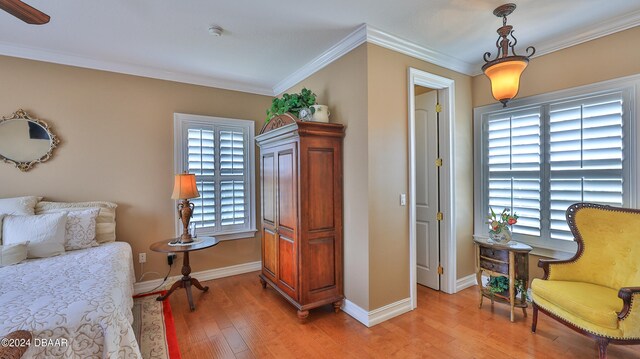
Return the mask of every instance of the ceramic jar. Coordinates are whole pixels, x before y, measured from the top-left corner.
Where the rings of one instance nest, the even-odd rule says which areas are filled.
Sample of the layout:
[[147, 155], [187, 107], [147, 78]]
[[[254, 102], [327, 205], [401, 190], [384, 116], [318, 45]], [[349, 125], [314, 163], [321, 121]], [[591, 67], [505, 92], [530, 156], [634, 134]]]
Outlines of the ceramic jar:
[[313, 105], [314, 110], [315, 110], [312, 117], [312, 121], [329, 123], [329, 120], [330, 113], [328, 107], [329, 106], [324, 105]]

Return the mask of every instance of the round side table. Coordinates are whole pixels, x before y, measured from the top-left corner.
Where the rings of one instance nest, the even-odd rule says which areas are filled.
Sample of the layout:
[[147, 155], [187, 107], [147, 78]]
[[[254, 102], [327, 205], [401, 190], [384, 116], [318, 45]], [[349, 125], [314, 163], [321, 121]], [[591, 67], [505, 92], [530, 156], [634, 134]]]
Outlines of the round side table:
[[150, 247], [150, 249], [157, 252], [170, 253], [183, 253], [183, 264], [181, 274], [182, 272], [183, 277], [174, 283], [166, 294], [157, 297], [156, 300], [161, 301], [167, 299], [177, 288], [184, 288], [187, 294], [189, 304], [191, 311], [195, 310], [195, 306], [193, 302], [191, 287], [193, 285], [198, 289], [205, 292], [210, 288], [207, 286], [202, 286], [198, 280], [190, 276], [191, 270], [189, 259], [189, 254], [190, 252], [209, 248], [218, 244], [219, 242], [215, 237], [199, 237], [193, 240], [197, 242], [189, 245], [169, 245], [170, 242], [178, 241], [175, 239], [169, 239], [153, 243]]

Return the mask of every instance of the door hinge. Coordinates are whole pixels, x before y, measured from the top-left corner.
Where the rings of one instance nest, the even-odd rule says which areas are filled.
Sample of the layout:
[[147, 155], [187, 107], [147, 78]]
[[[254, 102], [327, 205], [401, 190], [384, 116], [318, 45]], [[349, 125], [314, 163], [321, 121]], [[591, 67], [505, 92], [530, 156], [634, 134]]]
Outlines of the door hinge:
[[442, 107], [441, 104], [437, 103], [436, 106], [436, 112], [439, 113], [442, 111]]
[[442, 265], [439, 265], [437, 270], [439, 275], [443, 275], [444, 270], [443, 269]]
[[442, 221], [444, 218], [444, 216], [442, 212], [437, 212], [436, 218], [438, 221]]
[[435, 160], [435, 165], [438, 167], [442, 167], [443, 163], [443, 160], [440, 158], [439, 158]]

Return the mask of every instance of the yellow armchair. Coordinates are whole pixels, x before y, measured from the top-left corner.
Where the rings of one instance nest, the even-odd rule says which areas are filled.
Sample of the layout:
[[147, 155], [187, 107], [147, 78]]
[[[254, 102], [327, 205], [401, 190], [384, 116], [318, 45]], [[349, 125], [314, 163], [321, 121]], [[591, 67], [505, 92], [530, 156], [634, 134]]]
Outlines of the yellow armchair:
[[544, 279], [534, 279], [531, 286], [532, 290], [533, 313], [532, 332], [536, 331], [538, 311], [545, 313], [576, 331], [595, 339], [599, 345], [599, 358], [606, 358], [607, 344], [640, 344], [640, 210], [621, 208], [585, 203], [576, 203], [567, 209], [566, 216], [568, 224], [578, 245], [578, 250], [575, 256], [566, 260], [540, 260], [538, 266], [544, 268]]

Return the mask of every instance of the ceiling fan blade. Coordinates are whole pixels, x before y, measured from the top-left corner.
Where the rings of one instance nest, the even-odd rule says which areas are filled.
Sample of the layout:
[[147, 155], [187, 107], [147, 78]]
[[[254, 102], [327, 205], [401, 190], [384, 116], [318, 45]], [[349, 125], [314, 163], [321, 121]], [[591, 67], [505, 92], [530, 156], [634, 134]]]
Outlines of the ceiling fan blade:
[[1, 9], [29, 24], [40, 25], [48, 23], [50, 19], [50, 16], [40, 11], [21, 1], [17, 0], [0, 0], [0, 9]]

